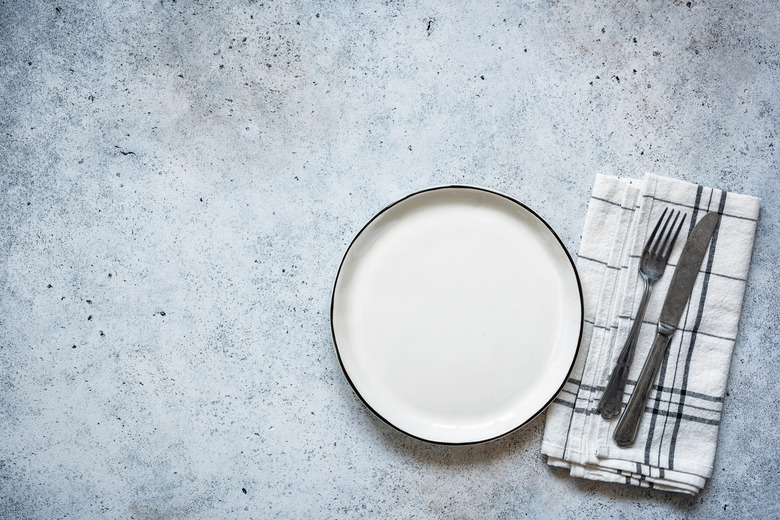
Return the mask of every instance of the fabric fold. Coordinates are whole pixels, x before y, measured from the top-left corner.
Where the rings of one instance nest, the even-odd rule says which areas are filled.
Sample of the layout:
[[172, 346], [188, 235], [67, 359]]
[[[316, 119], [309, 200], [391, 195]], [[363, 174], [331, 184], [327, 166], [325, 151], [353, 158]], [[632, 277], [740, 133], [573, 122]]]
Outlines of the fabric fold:
[[[585, 321], [579, 356], [564, 387], [548, 409], [542, 447], [550, 465], [568, 468], [572, 476], [694, 494], [701, 490], [712, 473], [723, 402], [759, 214], [760, 200], [754, 197], [718, 190], [648, 173], [642, 181], [597, 175], [588, 208], [577, 263], [584, 296]], [[604, 420], [596, 408], [630, 328], [644, 287], [639, 274], [639, 259], [645, 242], [661, 213], [667, 207], [687, 213], [686, 223], [671, 256], [665, 275], [655, 284], [640, 331], [634, 361], [629, 372], [623, 406], [627, 403], [653, 340], [658, 316], [687, 234], [707, 212], [718, 212], [721, 216], [686, 310], [671, 341], [650, 396], [634, 446], [620, 449], [611, 438], [618, 419]]]

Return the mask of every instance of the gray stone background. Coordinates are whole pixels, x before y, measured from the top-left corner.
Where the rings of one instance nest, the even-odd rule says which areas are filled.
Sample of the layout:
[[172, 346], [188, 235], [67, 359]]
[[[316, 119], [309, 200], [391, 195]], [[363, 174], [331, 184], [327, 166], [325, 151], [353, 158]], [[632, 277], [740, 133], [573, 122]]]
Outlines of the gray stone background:
[[[547, 518], [780, 517], [780, 436], [777, 432], [778, 372], [778, 146], [780, 90], [780, 16], [777, 2], [568, 2], [330, 2], [294, 0], [80, 2], [0, 0], [0, 518]], [[648, 171], [762, 198], [762, 210], [725, 405], [714, 478], [697, 498], [579, 480], [546, 466], [540, 451], [543, 416], [512, 435], [486, 445], [453, 448], [430, 445], [403, 436], [373, 417], [352, 393], [333, 352], [328, 315], [331, 286], [343, 252], [354, 234], [380, 208], [411, 191], [436, 184], [469, 183], [500, 190], [528, 203], [556, 228], [570, 251], [576, 252], [595, 173], [640, 177]]]

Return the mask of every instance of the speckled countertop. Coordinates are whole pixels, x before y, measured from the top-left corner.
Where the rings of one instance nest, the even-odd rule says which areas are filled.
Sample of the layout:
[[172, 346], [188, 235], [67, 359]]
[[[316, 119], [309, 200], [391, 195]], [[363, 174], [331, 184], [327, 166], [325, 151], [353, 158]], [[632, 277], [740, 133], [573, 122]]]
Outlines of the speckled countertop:
[[[195, 1], [0, 1], [0, 483], [0, 517], [9, 519], [98, 518], [651, 518], [780, 517], [780, 436], [777, 432], [778, 370], [778, 155], [780, 123], [780, 13], [775, 2], [474, 2], [450, 7], [443, 2]], [[341, 256], [353, 236], [378, 209], [413, 190], [437, 184], [468, 183], [500, 190], [529, 204], [554, 226], [569, 250], [576, 253], [595, 173], [640, 177], [647, 171], [762, 198], [762, 207], [720, 435], [714, 478], [697, 498], [578, 480], [546, 465], [540, 452], [543, 415], [516, 433], [485, 445], [452, 448], [425, 444], [390, 429], [363, 407], [341, 372], [331, 342], [328, 312], [331, 287]]]

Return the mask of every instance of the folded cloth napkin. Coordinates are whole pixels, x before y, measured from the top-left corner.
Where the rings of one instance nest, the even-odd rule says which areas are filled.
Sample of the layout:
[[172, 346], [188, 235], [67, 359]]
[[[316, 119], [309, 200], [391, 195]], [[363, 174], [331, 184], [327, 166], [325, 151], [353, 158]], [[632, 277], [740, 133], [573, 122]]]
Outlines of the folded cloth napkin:
[[[548, 409], [542, 449], [550, 465], [568, 468], [572, 476], [636, 485], [691, 494], [699, 492], [712, 473], [726, 384], [746, 283], [760, 203], [759, 199], [648, 174], [643, 180], [621, 179], [600, 175], [596, 179], [585, 222], [577, 263], [583, 289], [585, 320], [579, 355], [567, 383]], [[687, 235], [707, 212], [718, 212], [721, 216], [686, 310], [673, 337], [649, 397], [634, 446], [620, 449], [612, 437], [618, 419], [604, 420], [596, 409], [629, 330], [644, 287], [638, 272], [641, 251], [661, 213], [667, 207], [683, 211], [688, 215], [664, 276], [655, 284], [642, 325], [633, 362], [628, 377], [623, 405], [627, 403], [652, 343], [660, 310]]]

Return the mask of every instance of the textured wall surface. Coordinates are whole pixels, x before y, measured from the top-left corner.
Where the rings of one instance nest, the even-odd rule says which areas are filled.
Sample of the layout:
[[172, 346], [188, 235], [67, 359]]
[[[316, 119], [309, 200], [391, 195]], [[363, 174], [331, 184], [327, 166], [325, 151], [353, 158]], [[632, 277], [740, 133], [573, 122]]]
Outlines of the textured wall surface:
[[[777, 431], [780, 302], [777, 291], [780, 118], [780, 11], [775, 2], [457, 2], [325, 2], [304, 0], [39, 2], [0, 0], [0, 518], [20, 518], [545, 518], [780, 517], [780, 435]], [[576, 252], [595, 173], [640, 177], [647, 171], [762, 198], [762, 210], [729, 383], [714, 478], [697, 498], [578, 480], [547, 466], [540, 454], [543, 415], [518, 432], [486, 445], [453, 448], [424, 444], [393, 430], [367, 412], [346, 382], [334, 354], [328, 317], [332, 283], [344, 250], [356, 232], [380, 208], [411, 191], [436, 184], [467, 183], [497, 189], [526, 202], [551, 223], [571, 252]]]

